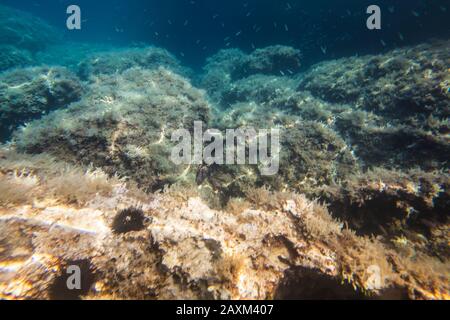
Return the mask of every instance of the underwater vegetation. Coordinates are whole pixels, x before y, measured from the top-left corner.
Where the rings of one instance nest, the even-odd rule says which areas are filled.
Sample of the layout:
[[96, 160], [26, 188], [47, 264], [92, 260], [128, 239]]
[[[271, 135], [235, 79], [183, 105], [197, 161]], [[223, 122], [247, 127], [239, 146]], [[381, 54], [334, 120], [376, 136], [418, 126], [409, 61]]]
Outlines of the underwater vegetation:
[[[8, 193], [1, 192], [0, 227], [1, 263], [9, 267], [1, 272], [0, 290], [2, 298], [31, 299], [64, 298], [68, 290], [54, 288], [65, 275], [63, 269], [76, 261], [82, 261], [92, 282], [77, 298], [98, 299], [221, 299], [320, 298], [320, 285], [328, 283], [331, 298], [389, 297], [394, 298], [438, 299], [447, 298], [446, 265], [423, 254], [407, 257], [393, 248], [389, 248], [378, 239], [359, 236], [332, 217], [324, 206], [299, 194], [272, 192], [266, 189], [254, 189], [248, 200], [248, 205], [220, 211], [210, 209], [192, 189], [173, 187], [163, 193], [145, 194], [123, 180], [106, 175], [100, 171], [83, 170], [45, 155], [30, 156], [3, 149], [1, 153], [1, 186], [8, 186]], [[56, 185], [66, 185], [67, 179], [78, 182], [70, 189], [71, 198]], [[375, 265], [382, 274], [379, 282], [373, 280], [369, 269]], [[303, 285], [295, 287], [293, 283], [317, 286], [315, 290], [302, 291]], [[23, 281], [32, 281], [34, 286], [22, 286]]]
[[[145, 46], [119, 48], [63, 42], [59, 33], [38, 19], [0, 5], [0, 255], [0, 298], [11, 299], [274, 299], [449, 299], [450, 179], [449, 171], [450, 41], [441, 39], [371, 55], [346, 57], [304, 67], [302, 49], [278, 44], [245, 52], [237, 48], [223, 49], [207, 59], [200, 73], [190, 69], [164, 48]], [[224, 131], [229, 128], [277, 128], [281, 130], [280, 170], [276, 176], [264, 176], [257, 165], [176, 165], [170, 161], [173, 132], [181, 127], [193, 132], [194, 121], [202, 121], [204, 126]], [[65, 267], [78, 263], [89, 278], [75, 295], [63, 287]]]
[[145, 190], [155, 191], [182, 178], [188, 166], [178, 166], [169, 161], [171, 150], [174, 145], [170, 140], [171, 133], [178, 128], [193, 128], [194, 121], [199, 120], [208, 123], [210, 107], [203, 94], [199, 89], [193, 88], [187, 79], [161, 67], [155, 70], [133, 67], [118, 75], [108, 75], [90, 76], [89, 91], [79, 102], [72, 104], [67, 108], [61, 109], [30, 123], [17, 131], [13, 139], [18, 151], [29, 153], [41, 153], [46, 152], [68, 161], [102, 168], [106, 173], [131, 178]]
[[68, 70], [62, 67], [31, 67], [23, 69], [15, 69], [4, 73], [0, 75], [0, 117], [1, 121], [0, 126], [0, 137], [3, 141], [9, 138], [13, 130], [31, 120], [39, 118], [53, 110], [65, 107], [81, 98], [84, 90], [83, 85], [79, 79]]

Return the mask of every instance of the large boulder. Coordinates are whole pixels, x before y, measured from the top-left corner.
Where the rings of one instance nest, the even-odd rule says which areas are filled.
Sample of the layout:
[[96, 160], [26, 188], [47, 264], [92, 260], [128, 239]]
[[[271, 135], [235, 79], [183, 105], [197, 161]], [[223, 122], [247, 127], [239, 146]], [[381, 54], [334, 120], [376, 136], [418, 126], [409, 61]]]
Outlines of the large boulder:
[[189, 73], [188, 69], [181, 66], [176, 58], [170, 53], [163, 49], [155, 47], [146, 47], [144, 48], [140, 48], [113, 50], [95, 53], [82, 61], [79, 65], [79, 74], [82, 79], [88, 79], [92, 76], [107, 75], [111, 75], [124, 72], [126, 70], [135, 67], [139, 67], [143, 69], [153, 70], [162, 67], [173, 71], [178, 74], [185, 75]]
[[48, 152], [62, 159], [103, 168], [108, 174], [128, 177], [139, 183], [141, 187], [147, 190], [156, 190], [179, 179], [185, 178], [185, 174], [189, 172], [190, 166], [177, 166], [170, 161], [171, 150], [174, 144], [171, 140], [172, 131], [182, 128], [191, 130], [196, 120], [209, 123], [209, 106], [204, 97], [203, 92], [191, 86], [188, 80], [166, 69], [146, 70], [139, 68], [131, 68], [119, 75], [103, 75], [93, 78], [87, 95], [79, 102], [71, 105], [68, 109], [56, 111], [38, 121], [33, 122], [15, 134], [15, 144], [19, 150], [30, 153]]
[[291, 76], [296, 74], [300, 71], [301, 63], [301, 55], [300, 51], [291, 47], [283, 46], [271, 46], [262, 49], [258, 49], [251, 53], [247, 54], [238, 49], [227, 49], [219, 51], [217, 54], [207, 59], [207, 62], [204, 68], [204, 72], [200, 79], [200, 83], [208, 92], [214, 100], [221, 100], [223, 92], [226, 92], [238, 80], [244, 79], [253, 76], [259, 76], [263, 75], [270, 76]]
[[355, 153], [365, 161], [367, 166], [380, 165], [388, 165], [392, 167], [413, 167], [417, 166], [427, 169], [438, 169], [448, 165], [449, 143], [450, 89], [448, 66], [450, 62], [449, 43], [444, 41], [421, 45], [409, 48], [395, 50], [382, 55], [346, 58], [322, 63], [314, 67], [303, 76], [298, 90], [308, 90], [315, 96], [330, 102], [350, 104], [352, 108], [336, 117], [336, 128], [354, 147]]
[[57, 67], [38, 67], [34, 68], [18, 69], [0, 74], [0, 140], [4, 141], [9, 138], [13, 130], [22, 125], [30, 121], [41, 117], [51, 111], [68, 106], [71, 103], [80, 99], [84, 91], [83, 86], [78, 78], [72, 73], [65, 68]]

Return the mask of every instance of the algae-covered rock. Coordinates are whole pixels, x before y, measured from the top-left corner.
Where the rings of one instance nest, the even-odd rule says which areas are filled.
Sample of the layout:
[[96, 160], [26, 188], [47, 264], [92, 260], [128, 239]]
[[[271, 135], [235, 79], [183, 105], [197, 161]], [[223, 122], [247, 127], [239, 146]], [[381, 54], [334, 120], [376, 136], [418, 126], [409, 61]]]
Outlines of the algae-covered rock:
[[80, 99], [83, 93], [83, 86], [78, 78], [66, 69], [59, 67], [52, 68], [46, 67], [39, 67], [35, 68], [18, 69], [0, 74], [0, 139], [3, 141], [9, 137], [13, 130], [29, 121], [39, 118], [51, 111], [60, 108], [66, 107], [71, 103]]
[[[0, 186], [9, 192], [0, 192], [0, 263], [0, 297], [4, 299], [269, 299], [314, 299], [326, 297], [336, 299], [388, 298], [403, 299], [449, 299], [448, 265], [426, 255], [404, 256], [375, 239], [359, 236], [332, 218], [325, 207], [298, 194], [270, 192], [266, 189], [255, 189], [249, 194], [247, 206], [234, 205], [232, 210], [212, 210], [191, 190], [172, 188], [161, 194], [145, 195], [116, 177], [109, 178], [99, 170], [93, 171], [68, 165], [45, 155], [29, 156], [2, 149], [0, 153]], [[69, 267], [78, 267], [81, 273], [81, 289], [69, 290], [66, 285]], [[137, 216], [140, 222], [132, 229], [127, 225]], [[28, 192], [23, 198], [24, 187]], [[322, 294], [326, 285], [327, 295]], [[23, 196], [10, 197], [16, 193]]]
[[37, 52], [35, 55], [35, 60], [39, 65], [56, 66], [64, 66], [73, 72], [78, 74], [80, 66], [85, 64], [83, 62], [93, 56], [102, 53], [113, 50], [112, 45], [99, 43], [93, 43], [77, 42], [65, 41], [62, 43], [57, 43], [49, 45], [45, 50]]
[[260, 49], [257, 49], [248, 56], [244, 58], [240, 65], [233, 70], [233, 77], [237, 79], [256, 74], [275, 75], [293, 74], [299, 72], [301, 65], [301, 52], [297, 49], [286, 46], [272, 46]]
[[450, 62], [449, 43], [445, 41], [441, 42], [434, 42], [409, 48], [394, 50], [382, 55], [345, 58], [339, 60], [320, 63], [304, 75], [300, 84], [299, 89], [306, 90], [328, 101], [350, 103], [361, 109], [390, 117], [394, 120], [398, 119], [405, 120], [413, 116], [429, 116], [448, 117], [450, 112], [450, 103], [448, 91], [448, 66]]
[[148, 70], [132, 68], [119, 75], [100, 75], [92, 79], [88, 94], [79, 102], [71, 105], [68, 109], [56, 111], [38, 121], [33, 122], [15, 134], [15, 143], [19, 150], [31, 153], [48, 152], [60, 158], [85, 164], [93, 164], [104, 169], [109, 174], [130, 177], [146, 190], [155, 190], [184, 177], [189, 172], [190, 166], [177, 166], [169, 160], [174, 143], [170, 140], [173, 131], [182, 128], [191, 130], [196, 120], [209, 123], [209, 104], [205, 101], [203, 92], [195, 88], [184, 78], [166, 69]]
[[[443, 245], [443, 239], [446, 238], [444, 230], [448, 232], [449, 220], [447, 209], [450, 204], [450, 194], [449, 190], [450, 176], [437, 171], [426, 172], [418, 169], [400, 171], [381, 168], [375, 168], [363, 173], [349, 175], [340, 185], [331, 184], [323, 188], [322, 196], [333, 212], [361, 234], [378, 234], [403, 249], [407, 248], [410, 255], [422, 251], [437, 256], [443, 261], [449, 258], [448, 251]], [[399, 238], [405, 243], [400, 244]]]
[[353, 105], [351, 109], [335, 118], [337, 130], [353, 144], [356, 154], [369, 165], [385, 165], [401, 167], [410, 167], [419, 166], [426, 169], [438, 169], [448, 164], [449, 144], [448, 135], [450, 131], [448, 118], [450, 114], [449, 75], [448, 66], [450, 62], [449, 46], [448, 42], [434, 42], [409, 48], [395, 50], [382, 55], [346, 58], [335, 61], [321, 63], [313, 68], [303, 76], [298, 90], [308, 90], [314, 95], [328, 101]]
[[300, 72], [301, 62], [301, 56], [300, 51], [291, 47], [283, 46], [272, 46], [261, 49], [257, 49], [249, 55], [237, 49], [227, 49], [219, 51], [217, 54], [207, 59], [207, 62], [204, 68], [204, 73], [201, 77], [200, 82], [214, 100], [220, 100], [222, 97], [222, 93], [230, 90], [232, 86], [237, 86], [236, 81], [242, 79], [252, 76], [254, 80], [263, 78], [255, 77], [260, 75], [273, 76], [291, 76]]
[[204, 72], [200, 78], [199, 81], [201, 85], [208, 93], [209, 97], [216, 101], [220, 100], [222, 90], [228, 88], [232, 81], [231, 74], [235, 65], [240, 63], [240, 62], [246, 55], [244, 52], [238, 49], [225, 49], [218, 52], [218, 53], [207, 59], [206, 64], [203, 68]]
[[[189, 80], [179, 74], [184, 69], [163, 50], [152, 48], [126, 50], [89, 55], [79, 69], [86, 82], [86, 91], [81, 100], [32, 122], [15, 132], [10, 148], [0, 153], [0, 205], [0, 234], [13, 235], [0, 238], [0, 260], [8, 267], [12, 262], [19, 269], [0, 271], [0, 296], [7, 298], [82, 298], [192, 299], [196, 298], [219, 299], [320, 298], [311, 283], [327, 287], [330, 298], [385, 298], [448, 299], [448, 208], [450, 204], [448, 165], [448, 100], [442, 63], [446, 58], [442, 44], [436, 43], [369, 57], [351, 58], [319, 65], [304, 74], [298, 74], [299, 52], [288, 47], [270, 47], [248, 55], [238, 50], [226, 50], [209, 59], [200, 82], [209, 95], [192, 86]], [[169, 160], [173, 146], [171, 135], [175, 129], [185, 128], [192, 132], [195, 120], [202, 120], [205, 128], [228, 129], [280, 129], [279, 171], [273, 176], [264, 176], [259, 165], [175, 164]], [[61, 270], [78, 263], [90, 280], [81, 291], [70, 294], [61, 285], [66, 277]], [[53, 68], [17, 70], [13, 79], [23, 79], [3, 86], [4, 90], [24, 90], [34, 81], [45, 88], [47, 75], [32, 78], [25, 70], [53, 70]], [[433, 57], [433, 73], [420, 78], [425, 56]], [[424, 95], [435, 83], [443, 90]], [[36, 284], [32, 288], [19, 287], [24, 280]], [[362, 79], [361, 88], [353, 89], [354, 82]], [[402, 51], [407, 60], [399, 59]], [[416, 90], [420, 96], [410, 96]]]
[[32, 56], [30, 52], [26, 50], [19, 49], [13, 46], [9, 45], [0, 45], [0, 72], [13, 68], [23, 67], [32, 64]]
[[[280, 98], [266, 101], [263, 105], [254, 102], [236, 103], [222, 113], [222, 117], [215, 122], [216, 126], [224, 131], [228, 128], [252, 128], [256, 130], [276, 128], [280, 131], [280, 140], [279, 169], [274, 176], [263, 176], [258, 165], [245, 165], [235, 166], [231, 165], [211, 166], [206, 180], [216, 189], [229, 196], [240, 196], [257, 187], [266, 186], [276, 190], [294, 190], [313, 196], [317, 196], [321, 186], [346, 179], [347, 175], [359, 171], [359, 165], [344, 140], [324, 122], [312, 121], [295, 114], [296, 107], [294, 104], [281, 106]], [[297, 100], [310, 99], [312, 105], [319, 106], [326, 103], [306, 95], [301, 98], [298, 93]]]
[[[450, 145], [448, 138], [448, 96], [445, 91], [446, 71], [442, 66], [448, 55], [445, 44], [435, 43], [387, 53], [383, 55], [344, 59], [334, 62], [324, 62], [302, 75], [291, 77], [287, 75], [254, 75], [238, 80], [228, 77], [224, 86], [208, 87], [210, 73], [228, 70], [219, 58], [229, 62], [228, 55], [239, 56], [231, 51], [220, 53], [205, 75], [205, 84], [219, 107], [214, 125], [220, 128], [251, 127], [258, 129], [277, 128], [281, 130], [281, 145], [279, 171], [274, 177], [261, 176], [257, 166], [213, 166], [202, 168], [202, 185], [207, 184], [222, 195], [221, 202], [230, 204], [230, 196], [246, 199], [255, 187], [265, 186], [273, 190], [295, 190], [314, 198], [319, 198], [330, 205], [330, 210], [334, 216], [345, 221], [361, 234], [377, 234], [387, 242], [397, 244], [403, 240], [407, 241], [409, 250], [415, 250], [446, 257], [442, 245], [448, 219], [446, 208], [448, 204], [448, 157]], [[375, 60], [384, 71], [383, 76], [368, 72]], [[435, 66], [432, 78], [429, 72], [422, 78], [427, 62]], [[406, 99], [417, 104], [404, 110]], [[416, 100], [413, 91], [421, 94]], [[400, 58], [403, 64], [393, 62]], [[386, 67], [383, 62], [394, 65]]]
[[[277, 128], [280, 132], [280, 158], [279, 171], [273, 176], [264, 176], [256, 165], [233, 166], [233, 165], [212, 166], [202, 169], [205, 172], [203, 182], [209, 182], [214, 189], [222, 193], [225, 200], [230, 196], [242, 196], [255, 187], [267, 186], [276, 190], [295, 190], [314, 197], [319, 195], [318, 190], [324, 185], [345, 179], [347, 175], [357, 172], [360, 168], [345, 140], [332, 128], [335, 114], [350, 109], [348, 105], [329, 103], [306, 92], [297, 91], [298, 80], [294, 77], [280, 74], [276, 75], [255, 74], [239, 80], [230, 80], [226, 86], [221, 86], [216, 93], [212, 93], [219, 108], [215, 115], [213, 125], [223, 131], [230, 128], [252, 128], [256, 130]], [[236, 56], [237, 52], [220, 52], [217, 57], [229, 61], [229, 55]], [[211, 64], [225, 65], [217, 61]], [[210, 76], [207, 72], [205, 80]]]
[[277, 98], [289, 96], [295, 92], [294, 88], [295, 88], [296, 81], [292, 79], [285, 77], [258, 75], [253, 75], [246, 78], [235, 81], [228, 86], [220, 88], [220, 98], [219, 102], [221, 106], [226, 107], [239, 102], [251, 101], [262, 104], [266, 104], [270, 103]]
[[79, 75], [84, 79], [88, 79], [92, 76], [107, 75], [117, 74], [134, 67], [139, 67], [143, 69], [154, 70], [163, 67], [181, 75], [186, 75], [189, 73], [188, 69], [181, 66], [176, 58], [166, 50], [155, 47], [148, 47], [144, 48], [141, 48], [114, 50], [107, 51], [94, 54], [80, 63], [79, 68]]

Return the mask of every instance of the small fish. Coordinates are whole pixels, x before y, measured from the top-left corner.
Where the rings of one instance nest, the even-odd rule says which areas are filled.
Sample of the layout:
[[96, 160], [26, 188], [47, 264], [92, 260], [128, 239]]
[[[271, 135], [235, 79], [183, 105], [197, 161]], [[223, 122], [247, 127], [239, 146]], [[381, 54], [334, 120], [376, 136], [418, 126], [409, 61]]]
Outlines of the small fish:
[[385, 46], [386, 48], [386, 44], [387, 45], [385, 41], [381, 39], [380, 42], [384, 48]]
[[404, 37], [402, 33], [399, 32], [398, 34], [398, 38], [399, 37], [401, 41], [404, 41]]

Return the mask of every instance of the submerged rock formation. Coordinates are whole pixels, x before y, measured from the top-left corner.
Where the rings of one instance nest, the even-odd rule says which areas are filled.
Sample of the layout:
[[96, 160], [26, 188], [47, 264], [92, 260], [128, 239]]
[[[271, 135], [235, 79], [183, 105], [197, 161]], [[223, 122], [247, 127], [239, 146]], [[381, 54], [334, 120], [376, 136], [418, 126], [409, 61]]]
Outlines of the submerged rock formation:
[[92, 78], [88, 88], [89, 92], [78, 102], [63, 110], [56, 111], [38, 121], [32, 122], [15, 133], [14, 143], [19, 150], [30, 153], [48, 152], [62, 159], [87, 165], [92, 164], [105, 170], [108, 174], [129, 177], [145, 190], [154, 191], [182, 179], [190, 173], [191, 165], [178, 166], [170, 161], [172, 146], [171, 133], [179, 128], [192, 129], [196, 120], [209, 123], [209, 106], [204, 97], [203, 92], [192, 87], [188, 80], [166, 69], [148, 70], [137, 68], [131, 68], [118, 75], [100, 75]]
[[33, 68], [18, 69], [0, 74], [0, 141], [5, 141], [16, 128], [32, 120], [39, 118], [48, 113], [54, 110], [68, 106], [71, 103], [80, 99], [84, 90], [83, 85], [77, 77], [66, 69], [61, 67], [39, 67]]
[[124, 72], [126, 70], [134, 67], [138, 67], [149, 70], [163, 67], [181, 75], [189, 75], [189, 70], [181, 66], [176, 58], [166, 50], [155, 47], [147, 47], [145, 48], [140, 48], [116, 50], [110, 50], [93, 54], [79, 64], [79, 74], [82, 79], [88, 79], [92, 76], [107, 75], [111, 75]]
[[262, 49], [258, 49], [250, 54], [246, 54], [240, 50], [236, 49], [228, 49], [222, 50], [215, 55], [207, 59], [207, 62], [204, 68], [204, 73], [200, 80], [201, 84], [208, 92], [213, 99], [221, 101], [221, 93], [225, 91], [237, 81], [251, 76], [262, 75], [270, 76], [291, 75], [299, 72], [301, 65], [301, 54], [299, 50], [290, 47], [282, 46], [272, 46]]
[[299, 90], [308, 90], [314, 95], [331, 102], [351, 104], [352, 109], [336, 117], [336, 129], [351, 142], [356, 153], [365, 162], [366, 166], [377, 165], [395, 166], [404, 168], [417, 166], [428, 169], [437, 169], [448, 165], [448, 156], [450, 149], [448, 134], [450, 132], [448, 120], [450, 113], [450, 77], [448, 69], [450, 59], [448, 40], [392, 51], [383, 55], [347, 58], [322, 63], [314, 67], [303, 76], [299, 86]]
[[[218, 107], [215, 126], [223, 129], [236, 127], [277, 128], [281, 129], [280, 173], [274, 177], [261, 176], [257, 166], [212, 166], [206, 169], [204, 182], [224, 196], [223, 203], [234, 197], [245, 198], [249, 190], [266, 185], [274, 190], [294, 190], [329, 203], [331, 212], [348, 223], [361, 234], [375, 234], [385, 237], [387, 241], [396, 243], [397, 239], [407, 239], [407, 246], [446, 259], [445, 250], [434, 250], [444, 242], [435, 238], [435, 228], [441, 228], [440, 235], [448, 233], [449, 178], [448, 171], [449, 138], [449, 108], [450, 104], [448, 63], [450, 58], [448, 41], [395, 50], [379, 56], [356, 57], [321, 63], [300, 74], [253, 75], [236, 80], [229, 75], [246, 55], [236, 50], [227, 50], [210, 59], [201, 82]], [[220, 84], [213, 79], [223, 79]]]
[[[289, 47], [273, 46], [248, 54], [236, 49], [224, 50], [209, 59], [196, 83], [206, 91], [194, 87], [188, 77], [192, 73], [165, 50], [152, 47], [100, 52], [80, 47], [80, 65], [72, 55], [63, 61], [82, 79], [60, 66], [10, 70], [0, 76], [1, 137], [5, 139], [17, 128], [9, 145], [0, 147], [0, 298], [17, 299], [46, 298], [186, 299], [361, 298], [449, 299], [448, 243], [449, 231], [448, 211], [450, 200], [448, 165], [449, 103], [448, 42], [438, 42], [399, 50], [376, 56], [356, 57], [321, 63], [301, 73], [301, 51]], [[250, 127], [281, 130], [280, 170], [276, 176], [263, 176], [258, 165], [176, 165], [169, 160], [172, 149], [171, 133], [183, 127], [191, 132], [196, 119], [218, 130]], [[84, 282], [80, 291], [66, 290], [67, 266], [80, 266]], [[36, 55], [47, 62], [62, 49], [54, 45], [52, 50]], [[26, 54], [11, 65], [27, 65]]]
[[[300, 195], [289, 193], [272, 193], [265, 189], [255, 189], [246, 205], [236, 203], [226, 210], [212, 210], [190, 189], [174, 187], [162, 194], [147, 195], [121, 180], [109, 177], [100, 171], [84, 170], [59, 162], [45, 155], [29, 156], [2, 149], [0, 156], [0, 297], [10, 299], [77, 299], [194, 299], [347, 298], [389, 298], [448, 299], [447, 265], [431, 258], [420, 255], [410, 258], [384, 246], [379, 240], [358, 236], [331, 217], [325, 207]], [[81, 269], [82, 285], [81, 290], [67, 290], [68, 266], [77, 266]], [[328, 290], [325, 296], [321, 290], [325, 284]]]

